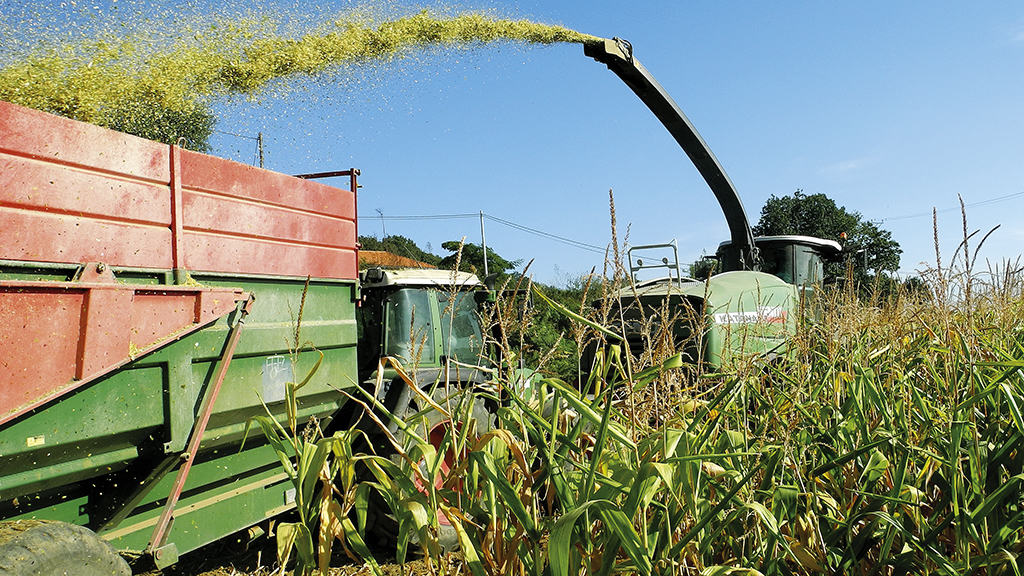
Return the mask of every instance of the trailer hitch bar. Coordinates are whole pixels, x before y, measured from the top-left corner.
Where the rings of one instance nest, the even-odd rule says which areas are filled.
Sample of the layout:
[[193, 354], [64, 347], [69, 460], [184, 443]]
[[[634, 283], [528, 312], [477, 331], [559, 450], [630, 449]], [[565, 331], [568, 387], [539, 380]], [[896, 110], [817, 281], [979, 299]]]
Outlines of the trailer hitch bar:
[[154, 530], [147, 552], [151, 554], [159, 568], [175, 563], [177, 554], [175, 550], [163, 550], [171, 529], [175, 507], [181, 495], [213, 410], [214, 405], [231, 362], [243, 327], [245, 318], [251, 310], [255, 297], [250, 293], [247, 299], [239, 303], [239, 315], [232, 328], [214, 378], [204, 394], [203, 400], [185, 452], [181, 454], [182, 462], [163, 510]]

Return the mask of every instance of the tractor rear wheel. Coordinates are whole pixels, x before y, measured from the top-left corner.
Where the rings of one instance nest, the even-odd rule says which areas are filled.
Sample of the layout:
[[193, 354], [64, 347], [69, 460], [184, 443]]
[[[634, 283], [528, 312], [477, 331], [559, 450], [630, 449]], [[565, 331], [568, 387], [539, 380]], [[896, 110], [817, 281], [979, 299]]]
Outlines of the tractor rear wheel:
[[[440, 386], [432, 394], [432, 400], [447, 411], [452, 410], [453, 421], [414, 394], [405, 406], [396, 407], [394, 416], [414, 426], [415, 433], [439, 450], [446, 434], [452, 430], [460, 431], [469, 426], [476, 438], [494, 428], [495, 416], [488, 408], [484, 398], [475, 396], [471, 392], [453, 387], [447, 390]], [[381, 499], [368, 516], [368, 524], [374, 524], [373, 529], [379, 543], [391, 549], [397, 540], [397, 523]], [[437, 542], [443, 550], [452, 551], [458, 549], [458, 538], [456, 530], [442, 513], [438, 512], [438, 525]], [[438, 477], [434, 479], [434, 487], [440, 487], [459, 457], [449, 448], [441, 464]], [[394, 433], [400, 444], [406, 444], [406, 435], [399, 429]], [[472, 401], [471, 411], [467, 412], [465, 402]], [[400, 458], [394, 454], [391, 458], [397, 462]]]
[[68, 523], [53, 521], [24, 520], [0, 522], [0, 576], [44, 576], [65, 575], [88, 576], [131, 576], [131, 571], [127, 563], [105, 542], [89, 529]]

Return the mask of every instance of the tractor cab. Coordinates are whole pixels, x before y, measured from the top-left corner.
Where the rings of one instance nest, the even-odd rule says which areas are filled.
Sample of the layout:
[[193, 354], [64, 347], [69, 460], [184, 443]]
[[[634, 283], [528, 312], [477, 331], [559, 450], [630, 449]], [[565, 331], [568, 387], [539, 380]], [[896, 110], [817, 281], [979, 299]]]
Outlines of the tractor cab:
[[[360, 272], [362, 299], [357, 315], [359, 336], [359, 373], [361, 382], [376, 381], [379, 362], [384, 357], [394, 358], [423, 384], [428, 384], [440, 378], [463, 382], [483, 379], [478, 367], [490, 365], [485, 348], [485, 334], [478, 307], [486, 288], [474, 274], [432, 269], [394, 269], [372, 268]], [[397, 374], [387, 365], [384, 381], [392, 379]]]

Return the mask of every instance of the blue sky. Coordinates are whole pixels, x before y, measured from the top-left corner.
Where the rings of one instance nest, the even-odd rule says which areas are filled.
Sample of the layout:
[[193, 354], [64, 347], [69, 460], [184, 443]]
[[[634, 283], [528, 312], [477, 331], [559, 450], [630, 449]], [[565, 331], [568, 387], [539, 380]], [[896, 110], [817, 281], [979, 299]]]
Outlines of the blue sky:
[[[984, 231], [1001, 224], [981, 252], [981, 261], [1018, 257], [1024, 235], [1024, 5], [1018, 2], [957, 3], [949, 2], [613, 2], [603, 1], [460, 3], [458, 7], [491, 9], [502, 15], [564, 25], [595, 35], [629, 39], [637, 56], [687, 113], [737, 186], [752, 225], [770, 194], [822, 193], [891, 231], [904, 250], [901, 273], [907, 275], [935, 260], [930, 209], [938, 207], [941, 254], [948, 260], [962, 237], [957, 194], [969, 205], [969, 228]], [[219, 103], [219, 130], [250, 137], [264, 132], [267, 167], [289, 173], [359, 167], [363, 174], [359, 205], [361, 234], [402, 234], [441, 253], [440, 242], [464, 237], [480, 242], [478, 219], [394, 219], [480, 212], [596, 247], [609, 242], [608, 189], [614, 189], [620, 237], [638, 245], [677, 239], [684, 263], [713, 250], [729, 233], [713, 196], [668, 133], [617, 77], [573, 45], [538, 47], [498, 44], [467, 51], [441, 50], [415, 54], [387, 66], [366, 67], [259, 98]], [[540, 281], [561, 283], [602, 265], [603, 255], [519, 230], [490, 219], [486, 221], [487, 244], [509, 259], [534, 259], [532, 271]], [[254, 142], [220, 132], [214, 139], [215, 153], [248, 162], [254, 159]], [[301, 13], [306, 20], [356, 5], [292, 3], [275, 9], [280, 17]]]

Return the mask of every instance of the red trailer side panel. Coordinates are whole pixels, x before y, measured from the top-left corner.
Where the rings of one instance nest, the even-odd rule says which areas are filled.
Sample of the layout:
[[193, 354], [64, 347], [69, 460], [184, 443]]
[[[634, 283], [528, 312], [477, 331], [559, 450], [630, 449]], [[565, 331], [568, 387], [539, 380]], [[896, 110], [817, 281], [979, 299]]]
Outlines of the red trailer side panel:
[[183, 150], [182, 157], [183, 210], [186, 268], [194, 270], [228, 270], [258, 274], [336, 278], [354, 278], [357, 272], [354, 244], [356, 234], [354, 195], [313, 181], [299, 179]]
[[169, 176], [168, 147], [154, 142], [1, 102], [0, 103], [0, 259], [74, 263], [97, 261], [128, 267], [170, 268], [171, 264], [169, 241], [170, 206], [167, 191]]
[[117, 267], [168, 269], [182, 268], [190, 271], [349, 279], [357, 276], [355, 193], [206, 155], [183, 150], [79, 122], [0, 102], [0, 259], [66, 263], [101, 262]]
[[0, 280], [0, 424], [14, 418], [185, 334], [231, 312], [244, 296], [241, 290], [198, 286], [145, 286], [120, 283], [112, 272], [120, 268], [175, 270], [226, 275], [262, 275], [353, 280], [357, 278], [355, 191], [340, 189], [185, 150], [10, 104], [0, 101], [0, 261], [81, 265], [78, 282]]
[[4, 370], [0, 374], [0, 425], [73, 390], [127, 363], [137, 356], [152, 351], [204, 326], [236, 309], [236, 303], [248, 297], [241, 290], [228, 288], [154, 286], [119, 284], [108, 270], [105, 275], [78, 282], [34, 282], [0, 281], [0, 356]]
[[169, 179], [168, 146], [159, 143], [92, 125], [71, 120], [0, 101], [0, 150], [68, 167], [78, 167], [90, 171], [130, 177], [165, 184]]

